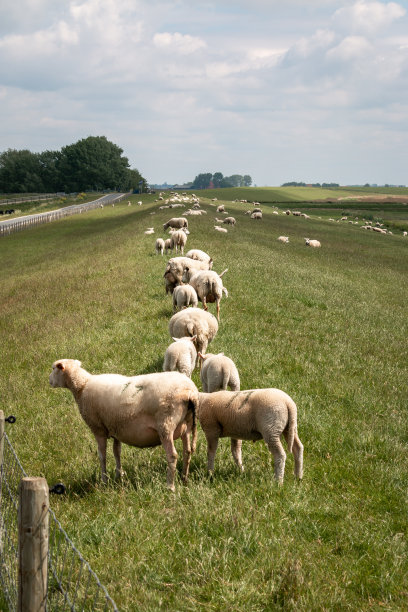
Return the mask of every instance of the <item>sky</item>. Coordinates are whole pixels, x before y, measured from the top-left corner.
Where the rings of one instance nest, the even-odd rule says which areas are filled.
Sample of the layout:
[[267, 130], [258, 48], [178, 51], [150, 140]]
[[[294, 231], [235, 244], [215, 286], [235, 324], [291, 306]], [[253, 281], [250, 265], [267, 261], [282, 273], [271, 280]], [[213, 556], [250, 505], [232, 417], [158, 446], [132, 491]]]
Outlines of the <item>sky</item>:
[[186, 183], [200, 173], [249, 174], [256, 185], [279, 185], [287, 181], [332, 182], [343, 184], [408, 184], [408, 1], [350, 0], [0, 0], [0, 151], [28, 149], [33, 152], [55, 151], [89, 136], [104, 136], [122, 149], [132, 168], [137, 168], [149, 183]]

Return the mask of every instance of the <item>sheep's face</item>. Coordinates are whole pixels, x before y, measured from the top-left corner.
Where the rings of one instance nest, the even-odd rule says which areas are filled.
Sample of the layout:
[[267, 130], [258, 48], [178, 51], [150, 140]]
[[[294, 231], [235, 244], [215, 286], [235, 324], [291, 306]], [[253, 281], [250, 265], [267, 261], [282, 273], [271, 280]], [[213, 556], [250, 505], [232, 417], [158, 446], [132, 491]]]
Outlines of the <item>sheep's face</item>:
[[182, 278], [182, 282], [187, 283], [189, 283], [191, 276], [191, 270], [187, 267], [185, 267], [183, 273]]
[[66, 381], [65, 370], [70, 366], [75, 365], [78, 367], [82, 366], [80, 361], [69, 359], [62, 359], [55, 362], [52, 367], [52, 371], [49, 378], [49, 382], [52, 387], [67, 387]]

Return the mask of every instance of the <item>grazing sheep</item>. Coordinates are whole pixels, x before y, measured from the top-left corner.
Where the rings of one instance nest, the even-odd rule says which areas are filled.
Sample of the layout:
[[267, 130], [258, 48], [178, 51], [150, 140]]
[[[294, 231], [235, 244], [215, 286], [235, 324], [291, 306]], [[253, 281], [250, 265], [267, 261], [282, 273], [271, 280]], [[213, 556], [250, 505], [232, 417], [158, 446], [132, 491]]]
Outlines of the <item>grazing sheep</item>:
[[213, 265], [213, 261], [212, 259], [208, 254], [201, 250], [197, 249], [192, 249], [187, 252], [185, 256], [192, 259], [208, 263], [209, 267], [209, 269], [211, 269]]
[[204, 355], [197, 353], [202, 363], [200, 376], [204, 392], [209, 393], [215, 392], [221, 390], [226, 390], [229, 386], [231, 391], [240, 391], [240, 380], [238, 371], [233, 361], [223, 353], [215, 354], [208, 353]]
[[250, 217], [252, 219], [262, 219], [262, 212], [253, 212]]
[[215, 316], [210, 313], [199, 308], [189, 308], [180, 311], [172, 316], [169, 323], [169, 330], [170, 336], [179, 338], [187, 336], [191, 337], [196, 336], [196, 345], [197, 351], [203, 354], [206, 352], [208, 345], [214, 338], [218, 330], [218, 322]]
[[289, 242], [289, 238], [286, 236], [279, 236], [277, 240], [281, 242], [286, 244], [287, 243]]
[[165, 242], [162, 238], [159, 238], [156, 240], [155, 247], [156, 254], [160, 254], [159, 253], [162, 255], [164, 254]]
[[225, 219], [221, 220], [217, 218], [216, 219], [217, 223], [229, 224], [235, 226], [236, 222], [236, 220], [234, 217], [230, 216], [231, 217], [226, 217]]
[[195, 347], [196, 336], [191, 337], [173, 338], [174, 342], [166, 349], [163, 366], [163, 371], [177, 371], [184, 374], [190, 378], [195, 367], [197, 356], [197, 351]]
[[188, 220], [185, 218], [182, 217], [178, 218], [172, 218], [164, 224], [163, 225], [163, 230], [165, 230], [170, 227], [175, 229], [179, 229], [184, 228], [182, 227], [188, 228]]
[[199, 393], [199, 401], [198, 418], [207, 440], [208, 449], [207, 456], [209, 473], [213, 474], [215, 458], [219, 437], [231, 437], [231, 449], [234, 461], [242, 472], [243, 469], [240, 440], [246, 440], [256, 441], [263, 438], [274, 458], [274, 472], [275, 478], [279, 483], [283, 482], [286, 457], [281, 441], [282, 433], [285, 437], [289, 452], [293, 452], [295, 465], [295, 476], [300, 480], [303, 475], [303, 446], [297, 434], [297, 408], [295, 402], [280, 389], [256, 389], [237, 392], [223, 390], [212, 393]]
[[185, 285], [178, 285], [174, 288], [172, 296], [173, 300], [173, 312], [189, 307], [189, 306], [196, 307], [198, 306], [198, 297], [196, 291], [191, 285], [187, 284]]
[[203, 304], [204, 310], [208, 310], [207, 302], [216, 303], [217, 315], [218, 322], [220, 319], [219, 315], [220, 311], [220, 303], [223, 292], [228, 298], [228, 291], [223, 285], [221, 276], [229, 269], [224, 270], [220, 275], [211, 270], [198, 271], [188, 265], [184, 269], [182, 280], [185, 283], [189, 283], [195, 290], [199, 299]]
[[309, 238], [305, 238], [305, 245], [313, 248], [317, 248], [321, 247], [321, 243], [317, 240], [310, 240]]
[[214, 228], [216, 230], [220, 232], [226, 233], [229, 231], [225, 228], [223, 228], [219, 226], [215, 225]]
[[[187, 482], [191, 453], [195, 449], [196, 429], [196, 410], [198, 406], [198, 391], [194, 383], [185, 375], [177, 372], [154, 373], [130, 377], [114, 374], [92, 375], [81, 367], [81, 362], [73, 359], [64, 359], [54, 362], [49, 380], [51, 386], [67, 388], [72, 392], [82, 417], [91, 430], [97, 442], [103, 483], [107, 483], [106, 462], [107, 438], [113, 437], [113, 451], [116, 463], [116, 478], [122, 475], [120, 455], [122, 442], [137, 447], [153, 447], [162, 444], [167, 456], [167, 487], [174, 491], [177, 454], [174, 444], [174, 440], [181, 437], [183, 444], [183, 481]], [[193, 432], [193, 444], [191, 450], [189, 433]]]
[[181, 230], [172, 233], [171, 237], [172, 245], [175, 249], [177, 255], [178, 249], [179, 247], [183, 255], [184, 251], [184, 247], [187, 241], [187, 236], [185, 232]]
[[216, 212], [225, 212], [225, 206], [222, 204], [220, 205], [216, 208]]
[[407, 231], [403, 231], [403, 235], [404, 237], [407, 236]]
[[173, 293], [174, 287], [181, 284], [185, 266], [188, 265], [198, 270], [204, 270], [209, 269], [209, 264], [205, 262], [184, 257], [175, 257], [168, 260], [164, 274], [166, 289], [166, 293]]
[[165, 253], [167, 254], [169, 250], [172, 250], [173, 248], [173, 246], [171, 238], [169, 238], [164, 241], [164, 245]]
[[154, 228], [148, 228], [144, 233], [147, 235], [154, 234]]

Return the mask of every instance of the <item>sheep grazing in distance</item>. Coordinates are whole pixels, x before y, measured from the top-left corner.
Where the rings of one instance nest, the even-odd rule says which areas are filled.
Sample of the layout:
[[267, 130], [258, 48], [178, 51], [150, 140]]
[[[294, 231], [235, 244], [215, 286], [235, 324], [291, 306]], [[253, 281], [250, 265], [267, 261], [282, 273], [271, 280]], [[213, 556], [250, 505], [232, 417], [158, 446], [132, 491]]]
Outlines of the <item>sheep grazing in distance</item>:
[[153, 234], [154, 234], [154, 228], [148, 228], [144, 233], [148, 235]]
[[185, 256], [192, 259], [208, 263], [209, 267], [209, 269], [211, 269], [213, 265], [213, 261], [211, 257], [208, 254], [201, 250], [197, 249], [192, 249], [187, 252]]
[[236, 220], [234, 217], [230, 216], [231, 217], [226, 217], [225, 219], [221, 220], [217, 218], [216, 219], [217, 223], [229, 224], [235, 226], [236, 222]]
[[189, 283], [195, 290], [199, 299], [203, 304], [204, 310], [208, 310], [207, 302], [216, 303], [217, 316], [217, 320], [220, 321], [220, 303], [223, 292], [228, 298], [228, 290], [223, 286], [222, 277], [228, 269], [224, 270], [219, 276], [215, 271], [210, 270], [198, 271], [193, 268], [190, 268], [188, 264], [184, 269], [182, 280], [183, 283]]
[[173, 248], [173, 246], [171, 238], [169, 238], [164, 241], [164, 245], [165, 253], [167, 254], [170, 249], [170, 252]]
[[[116, 465], [116, 477], [121, 477], [121, 442], [140, 448], [153, 447], [162, 444], [167, 458], [167, 485], [170, 490], [174, 491], [177, 456], [173, 440], [181, 438], [183, 443], [183, 481], [187, 483], [191, 453], [195, 450], [196, 434], [196, 413], [198, 406], [198, 391], [194, 383], [184, 374], [177, 372], [155, 373], [129, 377], [116, 374], [107, 374], [93, 375], [81, 367], [81, 362], [73, 359], [62, 359], [54, 362], [49, 380], [51, 387], [67, 388], [72, 392], [82, 417], [92, 432], [97, 442], [101, 469], [102, 481], [107, 483], [106, 462], [107, 437], [113, 437], [113, 449]], [[190, 431], [193, 435], [193, 443], [190, 447]]]
[[225, 206], [222, 204], [220, 205], [216, 208], [216, 212], [225, 212]]
[[279, 236], [277, 240], [283, 243], [287, 244], [289, 242], [289, 238], [286, 236]]
[[219, 226], [215, 225], [214, 228], [216, 231], [226, 233], [229, 231], [225, 228], [223, 228]]
[[174, 288], [172, 296], [173, 302], [173, 312], [189, 307], [189, 306], [196, 307], [198, 306], [198, 297], [196, 291], [191, 285], [187, 284], [185, 285], [178, 285]]
[[163, 366], [163, 371], [177, 371], [184, 374], [190, 378], [195, 367], [197, 356], [197, 351], [195, 346], [196, 336], [191, 337], [173, 338], [174, 342], [166, 349]]
[[305, 245], [314, 248], [319, 248], [321, 247], [321, 243], [317, 240], [312, 240], [308, 238], [305, 238]]
[[250, 217], [252, 219], [260, 219], [258, 220], [262, 219], [262, 212], [253, 212]]
[[289, 452], [293, 452], [295, 467], [295, 476], [300, 480], [303, 475], [303, 446], [297, 434], [297, 408], [295, 402], [285, 393], [277, 388], [247, 390], [236, 392], [224, 390], [212, 393], [199, 393], [199, 403], [198, 418], [207, 440], [208, 471], [212, 475], [214, 468], [215, 455], [220, 437], [230, 437], [233, 458], [239, 469], [243, 471], [240, 441], [245, 440], [256, 441], [263, 438], [274, 458], [274, 475], [279, 484], [283, 483], [286, 455], [281, 442], [282, 433], [286, 440]]
[[166, 293], [173, 293], [174, 288], [181, 283], [184, 269], [187, 265], [198, 270], [205, 270], [209, 269], [209, 264], [206, 262], [191, 259], [187, 257], [175, 257], [168, 260], [164, 274], [166, 290]]
[[157, 255], [160, 253], [162, 255], [164, 254], [165, 242], [162, 238], [158, 238], [156, 241], [155, 246], [155, 250]]
[[218, 331], [218, 322], [215, 316], [210, 313], [199, 308], [189, 308], [180, 311], [172, 316], [169, 323], [169, 330], [170, 336], [179, 338], [187, 336], [191, 337], [196, 336], [196, 347], [197, 351], [203, 354], [206, 352], [208, 345], [214, 338]]
[[210, 393], [222, 390], [226, 390], [228, 386], [231, 391], [240, 391], [240, 380], [238, 371], [233, 361], [223, 353], [215, 354], [208, 353], [204, 355], [198, 352], [202, 364], [200, 374], [201, 381], [203, 386], [203, 392]]
[[165, 230], [170, 227], [175, 229], [188, 228], [188, 221], [186, 218], [180, 217], [178, 218], [172, 218], [164, 224], [163, 225], [163, 230]]
[[182, 255], [184, 252], [184, 247], [187, 241], [187, 235], [184, 231], [180, 230], [172, 233], [171, 238], [172, 246], [175, 247], [176, 255], [178, 251], [178, 248], [180, 248]]
[[403, 235], [404, 237], [407, 236], [407, 231], [403, 231]]

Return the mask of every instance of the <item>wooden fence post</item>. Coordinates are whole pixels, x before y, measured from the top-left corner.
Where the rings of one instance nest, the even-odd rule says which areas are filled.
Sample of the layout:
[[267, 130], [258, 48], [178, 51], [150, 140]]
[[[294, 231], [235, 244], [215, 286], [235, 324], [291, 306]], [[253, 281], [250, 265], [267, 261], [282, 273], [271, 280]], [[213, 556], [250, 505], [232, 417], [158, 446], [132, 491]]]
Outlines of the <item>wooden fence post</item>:
[[27, 477], [20, 480], [19, 495], [18, 526], [19, 538], [18, 595], [18, 612], [46, 612], [47, 589], [48, 553], [49, 489], [45, 478], [33, 478]]

